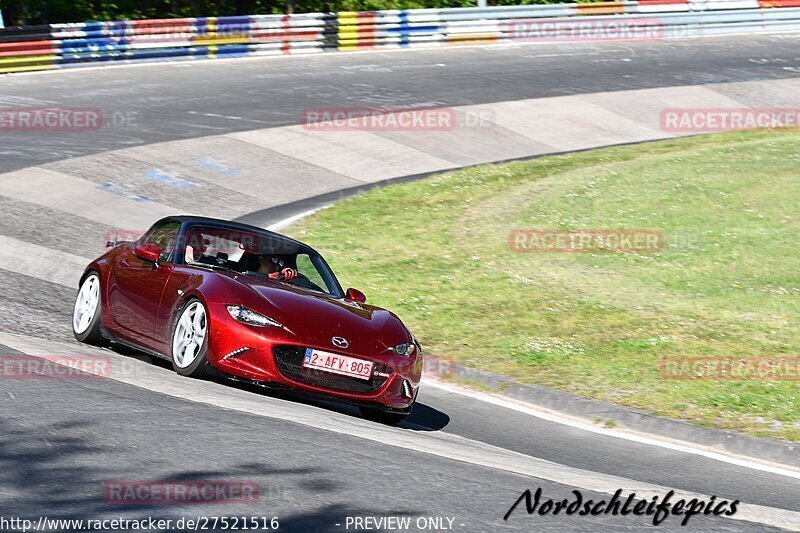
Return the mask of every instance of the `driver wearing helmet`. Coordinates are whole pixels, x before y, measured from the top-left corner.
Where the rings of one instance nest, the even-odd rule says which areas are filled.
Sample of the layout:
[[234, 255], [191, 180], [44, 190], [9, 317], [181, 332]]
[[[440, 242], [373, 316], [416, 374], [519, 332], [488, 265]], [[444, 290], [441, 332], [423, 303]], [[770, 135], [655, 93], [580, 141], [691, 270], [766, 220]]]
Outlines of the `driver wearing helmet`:
[[272, 279], [278, 279], [282, 274], [285, 281], [293, 280], [298, 274], [297, 270], [288, 267], [284, 267], [284, 261], [277, 257], [268, 254], [258, 255], [258, 273], [266, 275]]

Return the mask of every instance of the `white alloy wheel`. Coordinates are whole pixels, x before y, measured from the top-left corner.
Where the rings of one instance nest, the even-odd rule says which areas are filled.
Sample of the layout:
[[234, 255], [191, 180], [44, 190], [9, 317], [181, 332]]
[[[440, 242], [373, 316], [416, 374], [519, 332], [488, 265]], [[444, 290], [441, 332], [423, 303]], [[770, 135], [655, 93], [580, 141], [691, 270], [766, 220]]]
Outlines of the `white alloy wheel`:
[[87, 331], [92, 322], [99, 307], [100, 295], [100, 282], [99, 277], [95, 274], [90, 274], [84, 281], [79, 291], [75, 304], [73, 315], [73, 329], [76, 334], [82, 334]]
[[207, 324], [205, 308], [201, 302], [195, 301], [183, 310], [173, 335], [172, 351], [175, 365], [180, 368], [186, 368], [193, 363], [200, 353], [207, 331]]

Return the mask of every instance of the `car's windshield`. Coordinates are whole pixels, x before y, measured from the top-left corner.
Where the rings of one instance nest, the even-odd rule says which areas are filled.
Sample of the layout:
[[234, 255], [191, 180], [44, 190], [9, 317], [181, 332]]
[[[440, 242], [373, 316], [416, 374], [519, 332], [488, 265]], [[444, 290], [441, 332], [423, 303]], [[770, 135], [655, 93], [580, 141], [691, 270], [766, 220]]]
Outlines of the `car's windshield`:
[[[267, 234], [232, 228], [208, 227], [197, 225], [188, 229], [182, 251], [185, 263], [205, 267], [230, 270], [251, 276], [267, 279], [272, 279], [304, 289], [328, 294], [339, 298], [343, 297], [341, 289], [333, 273], [319, 254], [307, 247], [294, 242]], [[295, 270], [298, 274], [290, 280], [279, 274], [287, 268]]]

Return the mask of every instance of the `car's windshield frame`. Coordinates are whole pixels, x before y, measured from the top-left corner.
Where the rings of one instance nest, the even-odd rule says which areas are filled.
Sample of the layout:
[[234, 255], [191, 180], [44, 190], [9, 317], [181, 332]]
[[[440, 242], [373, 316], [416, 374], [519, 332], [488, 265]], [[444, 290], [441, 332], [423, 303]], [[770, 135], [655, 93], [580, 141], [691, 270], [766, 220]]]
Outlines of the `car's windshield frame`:
[[[223, 266], [197, 262], [189, 260], [185, 257], [188, 238], [191, 232], [205, 229], [216, 232], [227, 231], [234, 233], [252, 234], [271, 242], [295, 249], [292, 253], [296, 255], [306, 254], [326, 286], [319, 291], [309, 287], [286, 282], [291, 287], [340, 299], [345, 297], [345, 293], [334, 272], [319, 252], [305, 244], [285, 236], [246, 225], [226, 224], [191, 220], [183, 223], [180, 230], [173, 256], [173, 263], [199, 268], [207, 268], [211, 270], [222, 270], [244, 276], [256, 277], [260, 280], [271, 281], [277, 283], [283, 282], [283, 280], [276, 280], [263, 276], [255, 276], [251, 273], [241, 271]], [[332, 286], [336, 292], [328, 292]]]

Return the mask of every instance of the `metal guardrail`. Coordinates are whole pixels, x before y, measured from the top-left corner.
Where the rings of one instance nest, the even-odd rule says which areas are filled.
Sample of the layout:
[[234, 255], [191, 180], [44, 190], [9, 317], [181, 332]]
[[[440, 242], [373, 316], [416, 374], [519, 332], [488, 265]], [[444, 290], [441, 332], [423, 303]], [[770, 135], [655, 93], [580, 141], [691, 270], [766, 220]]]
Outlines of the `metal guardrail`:
[[78, 23], [6, 28], [0, 30], [0, 73], [65, 68], [109, 62], [139, 62], [397, 48], [521, 42], [632, 40], [652, 40], [732, 33], [800, 30], [800, 0], [626, 0], [608, 2], [464, 8], [242, 16]]

